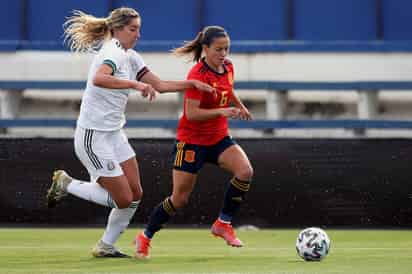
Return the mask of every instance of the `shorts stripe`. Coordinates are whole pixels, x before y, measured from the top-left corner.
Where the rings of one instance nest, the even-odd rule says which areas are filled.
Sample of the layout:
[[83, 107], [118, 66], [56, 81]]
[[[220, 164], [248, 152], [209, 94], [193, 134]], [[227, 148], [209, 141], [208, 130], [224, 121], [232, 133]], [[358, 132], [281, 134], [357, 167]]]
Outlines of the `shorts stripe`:
[[90, 160], [96, 169], [102, 169], [103, 167], [101, 163], [98, 159], [97, 155], [92, 151], [92, 146], [93, 130], [87, 129], [85, 129], [84, 147], [87, 154]]
[[184, 142], [180, 142], [175, 146], [177, 146], [177, 150], [175, 158], [174, 166], [179, 167], [181, 167], [183, 162], [183, 157], [184, 153], [183, 149], [185, 144]]

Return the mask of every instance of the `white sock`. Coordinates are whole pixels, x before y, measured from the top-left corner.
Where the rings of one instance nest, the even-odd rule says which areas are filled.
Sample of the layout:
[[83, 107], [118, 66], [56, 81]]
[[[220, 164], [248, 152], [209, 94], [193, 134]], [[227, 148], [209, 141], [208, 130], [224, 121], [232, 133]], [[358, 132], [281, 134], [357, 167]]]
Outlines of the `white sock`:
[[107, 244], [114, 245], [114, 244], [129, 224], [130, 221], [138, 207], [140, 201], [133, 201], [129, 207], [129, 208], [120, 209], [114, 208], [111, 210], [105, 232], [102, 237], [102, 241]]
[[72, 179], [71, 183], [67, 187], [67, 191], [73, 195], [84, 200], [91, 201], [97, 204], [112, 208], [116, 208], [117, 206], [115, 202], [108, 191], [102, 187], [97, 183], [93, 183], [81, 181], [76, 179]]

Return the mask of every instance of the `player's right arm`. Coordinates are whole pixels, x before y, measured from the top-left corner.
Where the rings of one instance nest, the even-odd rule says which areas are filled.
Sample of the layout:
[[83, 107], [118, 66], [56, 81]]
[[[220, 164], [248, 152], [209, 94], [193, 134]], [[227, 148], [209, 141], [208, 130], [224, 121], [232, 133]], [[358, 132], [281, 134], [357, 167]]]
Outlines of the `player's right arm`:
[[200, 108], [200, 101], [195, 99], [186, 99], [185, 108], [185, 110], [186, 116], [188, 120], [199, 121], [204, 121], [210, 119], [216, 118], [220, 116], [223, 116], [229, 118], [237, 118], [239, 115], [239, 109], [234, 107], [220, 108], [206, 109]]
[[155, 98], [156, 92], [151, 85], [138, 81], [134, 80], [120, 79], [112, 75], [114, 72], [112, 67], [107, 64], [102, 64], [97, 70], [93, 79], [93, 84], [98, 87], [106, 88], [111, 89], [134, 89], [142, 92], [142, 96], [147, 97], [151, 100]]

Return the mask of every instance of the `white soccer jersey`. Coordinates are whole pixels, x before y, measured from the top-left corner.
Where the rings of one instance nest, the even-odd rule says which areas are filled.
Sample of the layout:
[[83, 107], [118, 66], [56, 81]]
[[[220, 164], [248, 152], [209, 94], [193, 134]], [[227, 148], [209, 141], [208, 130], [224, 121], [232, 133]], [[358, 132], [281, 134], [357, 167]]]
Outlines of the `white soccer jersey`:
[[98, 87], [93, 84], [93, 79], [98, 68], [103, 64], [110, 65], [113, 69], [113, 75], [117, 78], [131, 80], [139, 80], [148, 70], [142, 58], [137, 52], [132, 49], [125, 50], [117, 39], [114, 38], [105, 42], [102, 47], [94, 58], [91, 66], [89, 70], [87, 85], [82, 99], [79, 117], [77, 122], [78, 126], [87, 129], [92, 129], [106, 131], [118, 130], [124, 126], [125, 122], [125, 111], [129, 93], [136, 92], [134, 89], [110, 89]]

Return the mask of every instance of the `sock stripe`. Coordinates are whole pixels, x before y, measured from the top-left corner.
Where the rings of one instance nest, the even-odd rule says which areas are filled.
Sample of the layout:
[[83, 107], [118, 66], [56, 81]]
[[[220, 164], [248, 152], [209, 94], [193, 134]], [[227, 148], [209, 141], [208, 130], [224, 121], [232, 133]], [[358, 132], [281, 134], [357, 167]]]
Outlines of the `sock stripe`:
[[109, 193], [108, 192], [107, 198], [107, 202], [109, 207], [113, 208], [117, 208], [117, 207], [114, 201]]
[[168, 198], [164, 200], [162, 204], [163, 208], [166, 212], [167, 214], [171, 216], [175, 215], [176, 211], [173, 205], [170, 200], [170, 198]]
[[167, 214], [172, 215], [172, 210], [168, 203], [167, 202], [163, 202], [162, 207], [163, 205], [163, 208], [166, 212]]
[[134, 201], [130, 204], [129, 208], [137, 208], [139, 206], [140, 202], [141, 201]]
[[231, 181], [230, 181], [233, 186], [240, 190], [245, 192], [249, 191], [250, 186], [250, 182], [242, 181], [241, 181], [238, 179], [234, 177]]
[[170, 206], [175, 213], [176, 211], [176, 210], [174, 206], [171, 201], [170, 197], [168, 197], [167, 200]]
[[247, 184], [250, 184], [250, 181], [247, 181], [236, 178], [238, 177], [233, 177], [233, 179], [237, 180], [239, 182]]

